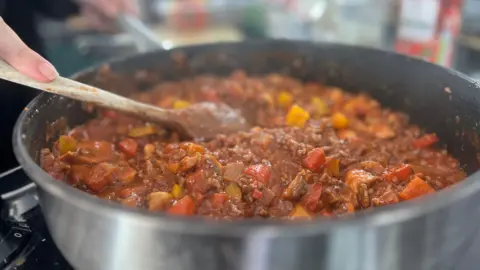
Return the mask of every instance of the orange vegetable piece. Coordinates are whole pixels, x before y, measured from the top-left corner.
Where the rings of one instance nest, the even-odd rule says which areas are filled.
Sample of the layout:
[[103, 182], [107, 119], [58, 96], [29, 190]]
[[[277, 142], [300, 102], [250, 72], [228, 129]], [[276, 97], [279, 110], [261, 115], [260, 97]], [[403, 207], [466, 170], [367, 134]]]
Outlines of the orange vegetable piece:
[[429, 134], [426, 134], [421, 137], [417, 139], [413, 142], [414, 147], [419, 148], [426, 148], [430, 146], [439, 141], [439, 138], [433, 133]]
[[405, 164], [397, 168], [386, 174], [384, 175], [385, 179], [391, 182], [405, 181], [408, 180], [409, 176], [413, 174], [413, 171], [409, 164]]
[[344, 114], [340, 113], [334, 113], [332, 116], [331, 120], [332, 122], [332, 126], [336, 129], [343, 129], [348, 127], [349, 123], [349, 122], [347, 118]]
[[192, 198], [190, 196], [186, 196], [176, 202], [172, 207], [167, 210], [167, 213], [175, 215], [193, 215], [195, 212], [196, 207], [194, 202]]
[[213, 207], [217, 208], [223, 206], [223, 204], [229, 200], [229, 195], [225, 193], [214, 193], [211, 198], [211, 202]]
[[435, 192], [435, 189], [434, 189], [426, 182], [416, 175], [403, 190], [399, 195], [401, 199], [406, 200], [408, 200], [416, 198], [420, 196]]
[[118, 180], [119, 180], [124, 183], [126, 183], [130, 182], [134, 180], [137, 173], [138, 172], [134, 169], [130, 167], [119, 167], [117, 173], [116, 173]]

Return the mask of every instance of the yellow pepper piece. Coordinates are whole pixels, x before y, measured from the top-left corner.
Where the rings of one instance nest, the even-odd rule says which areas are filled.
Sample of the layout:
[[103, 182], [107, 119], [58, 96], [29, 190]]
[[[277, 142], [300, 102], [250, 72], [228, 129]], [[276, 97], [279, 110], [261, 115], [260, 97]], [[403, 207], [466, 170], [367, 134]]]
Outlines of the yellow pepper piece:
[[315, 109], [315, 115], [319, 117], [327, 115], [329, 112], [330, 111], [327, 103], [323, 100], [317, 97], [314, 97], [311, 102]]
[[129, 131], [128, 136], [133, 137], [141, 137], [154, 134], [156, 133], [156, 130], [154, 126], [146, 125], [146, 126], [134, 128], [133, 129]]
[[76, 151], [77, 147], [77, 141], [72, 137], [63, 135], [59, 137], [58, 146], [58, 148], [60, 152], [62, 155], [70, 151]]
[[172, 189], [172, 192], [171, 193], [174, 198], [177, 199], [177, 200], [182, 198], [183, 194], [183, 189], [180, 185], [176, 184], [175, 184]]
[[184, 109], [190, 106], [190, 102], [183, 100], [176, 100], [173, 105], [173, 108], [176, 109]]
[[327, 167], [327, 173], [331, 176], [333, 176], [338, 177], [340, 173], [340, 168], [339, 164], [341, 162], [337, 159], [332, 159], [328, 162]]
[[226, 188], [225, 190], [228, 195], [233, 198], [239, 200], [241, 200], [242, 196], [242, 193], [240, 187], [235, 183], [230, 183]]
[[349, 123], [348, 119], [346, 117], [343, 113], [334, 113], [332, 116], [332, 124], [334, 128], [339, 129], [343, 129], [348, 127]]
[[277, 99], [279, 105], [284, 108], [288, 108], [292, 103], [293, 99], [293, 95], [290, 93], [283, 91], [279, 94], [278, 99], [278, 101]]
[[299, 204], [296, 204], [295, 208], [293, 210], [290, 215], [292, 217], [310, 218], [311, 217], [309, 213]]
[[302, 128], [304, 127], [307, 121], [310, 117], [309, 113], [297, 105], [296, 104], [291, 107], [286, 117], [286, 124], [289, 126], [294, 126]]

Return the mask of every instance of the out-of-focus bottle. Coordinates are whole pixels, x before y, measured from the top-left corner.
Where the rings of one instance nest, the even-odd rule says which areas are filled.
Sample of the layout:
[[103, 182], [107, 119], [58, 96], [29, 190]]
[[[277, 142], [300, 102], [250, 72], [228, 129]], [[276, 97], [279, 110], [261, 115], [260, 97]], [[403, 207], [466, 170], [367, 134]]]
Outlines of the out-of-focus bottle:
[[423, 58], [429, 61], [451, 67], [455, 42], [460, 30], [461, 18], [461, 0], [402, 0], [400, 11], [398, 30], [398, 34], [395, 46], [396, 51], [402, 53]]

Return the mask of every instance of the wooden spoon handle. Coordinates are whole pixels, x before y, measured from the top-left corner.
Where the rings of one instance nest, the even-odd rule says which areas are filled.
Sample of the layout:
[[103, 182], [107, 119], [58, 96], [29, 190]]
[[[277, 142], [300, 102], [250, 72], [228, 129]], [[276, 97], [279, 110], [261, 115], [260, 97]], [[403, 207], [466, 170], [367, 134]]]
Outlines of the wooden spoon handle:
[[157, 119], [163, 110], [159, 108], [132, 100], [112, 93], [101, 89], [58, 76], [55, 80], [49, 83], [45, 83], [37, 81], [19, 72], [4, 61], [0, 60], [0, 78], [6, 80], [23, 85], [27, 86], [47, 92], [64, 96], [77, 100], [95, 104], [96, 105], [113, 109], [146, 117], [149, 117], [153, 109]]

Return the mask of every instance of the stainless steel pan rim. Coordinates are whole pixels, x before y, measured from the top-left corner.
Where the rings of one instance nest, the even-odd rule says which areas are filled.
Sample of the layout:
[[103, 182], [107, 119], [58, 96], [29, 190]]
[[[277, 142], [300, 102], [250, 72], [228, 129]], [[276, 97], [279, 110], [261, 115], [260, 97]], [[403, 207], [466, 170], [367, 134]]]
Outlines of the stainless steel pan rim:
[[[282, 222], [266, 220], [247, 219], [233, 222], [213, 222], [201, 217], [181, 217], [149, 212], [142, 209], [134, 209], [122, 206], [121, 204], [101, 199], [74, 188], [60, 181], [55, 180], [46, 173], [30, 156], [22, 141], [21, 124], [26, 120], [28, 112], [24, 110], [19, 117], [14, 129], [13, 140], [13, 146], [16, 157], [29, 177], [42, 189], [54, 196], [60, 198], [88, 211], [94, 211], [106, 216], [122, 214], [133, 221], [156, 228], [163, 227], [162, 230], [178, 232], [188, 232], [189, 234], [243, 236], [253, 232], [263, 238], [308, 236], [327, 231], [333, 228], [363, 225], [364, 226], [386, 226], [394, 223], [398, 223], [421, 216], [425, 214], [447, 206], [472, 195], [480, 190], [480, 172], [474, 173], [463, 181], [451, 187], [421, 198], [379, 208], [364, 211], [335, 220], [319, 218], [306, 222], [297, 221], [293, 222]], [[34, 108], [45, 94], [41, 94], [31, 101], [27, 108]], [[474, 84], [473, 80], [453, 70], [445, 68], [446, 72], [453, 73]], [[126, 60], [122, 58], [109, 63], [113, 63]], [[352, 47], [347, 45], [332, 44], [332, 46], [343, 46]], [[423, 60], [410, 58], [410, 60], [422, 62]], [[393, 57], [397, 53], [390, 53]], [[223, 43], [227, 45], [235, 43]]]

